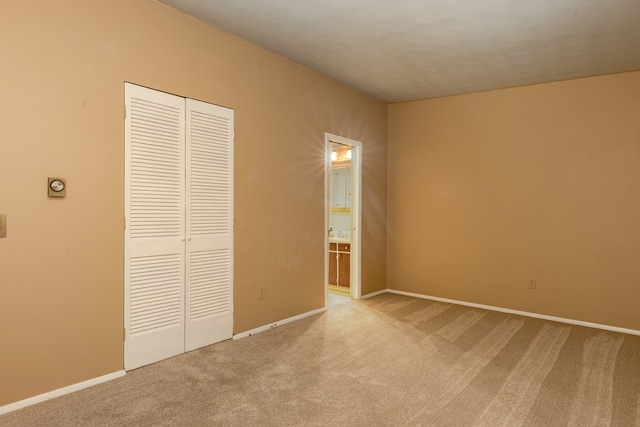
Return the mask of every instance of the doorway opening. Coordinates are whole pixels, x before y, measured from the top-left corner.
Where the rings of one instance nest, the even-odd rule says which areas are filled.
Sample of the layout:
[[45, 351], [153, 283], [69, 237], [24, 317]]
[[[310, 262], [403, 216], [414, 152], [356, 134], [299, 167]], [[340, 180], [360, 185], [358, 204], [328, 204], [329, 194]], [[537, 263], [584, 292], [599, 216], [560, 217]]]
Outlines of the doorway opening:
[[326, 192], [326, 211], [325, 279], [325, 305], [328, 305], [330, 292], [333, 299], [340, 296], [356, 299], [361, 299], [361, 253], [360, 249], [361, 235], [360, 231], [361, 215], [361, 142], [327, 133], [325, 134], [326, 160], [325, 184]]

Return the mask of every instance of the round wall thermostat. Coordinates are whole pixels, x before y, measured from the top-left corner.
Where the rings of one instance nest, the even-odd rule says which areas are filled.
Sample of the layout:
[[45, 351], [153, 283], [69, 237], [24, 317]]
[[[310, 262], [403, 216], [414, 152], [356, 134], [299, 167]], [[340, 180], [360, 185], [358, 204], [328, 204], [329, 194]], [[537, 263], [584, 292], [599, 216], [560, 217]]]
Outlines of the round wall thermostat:
[[48, 193], [49, 197], [64, 197], [66, 194], [66, 183], [64, 179], [60, 178], [48, 178]]
[[57, 180], [53, 180], [50, 184], [50, 188], [55, 192], [59, 192], [65, 189], [65, 183], [60, 180], [56, 179]]

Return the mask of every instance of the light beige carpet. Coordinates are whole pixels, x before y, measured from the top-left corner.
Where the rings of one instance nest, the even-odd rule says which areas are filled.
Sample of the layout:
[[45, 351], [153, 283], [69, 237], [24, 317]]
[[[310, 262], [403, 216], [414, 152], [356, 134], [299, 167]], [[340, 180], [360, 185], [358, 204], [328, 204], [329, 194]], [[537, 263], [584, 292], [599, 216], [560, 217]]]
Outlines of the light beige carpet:
[[328, 312], [236, 341], [228, 341], [130, 372], [125, 377], [1, 416], [1, 426], [608, 426], [640, 426], [640, 337], [631, 336], [407, 297], [385, 294], [361, 302], [344, 301], [331, 305]]

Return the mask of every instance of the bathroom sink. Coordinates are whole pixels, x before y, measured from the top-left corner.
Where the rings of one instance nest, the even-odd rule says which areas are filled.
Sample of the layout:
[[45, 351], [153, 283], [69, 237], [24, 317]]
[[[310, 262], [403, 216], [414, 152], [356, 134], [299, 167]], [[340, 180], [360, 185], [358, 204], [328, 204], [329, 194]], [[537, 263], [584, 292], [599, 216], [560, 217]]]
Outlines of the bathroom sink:
[[329, 238], [329, 242], [334, 243], [351, 243], [351, 242], [350, 238], [331, 237]]

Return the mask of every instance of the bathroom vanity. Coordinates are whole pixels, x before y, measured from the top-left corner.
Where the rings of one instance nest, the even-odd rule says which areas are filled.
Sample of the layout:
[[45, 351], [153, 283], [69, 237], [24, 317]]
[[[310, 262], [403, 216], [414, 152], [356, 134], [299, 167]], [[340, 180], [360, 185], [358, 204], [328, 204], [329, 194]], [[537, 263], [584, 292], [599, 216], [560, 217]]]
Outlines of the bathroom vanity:
[[347, 241], [341, 241], [341, 239], [330, 239], [329, 244], [329, 284], [343, 288], [346, 292], [350, 287], [350, 267], [351, 243]]

